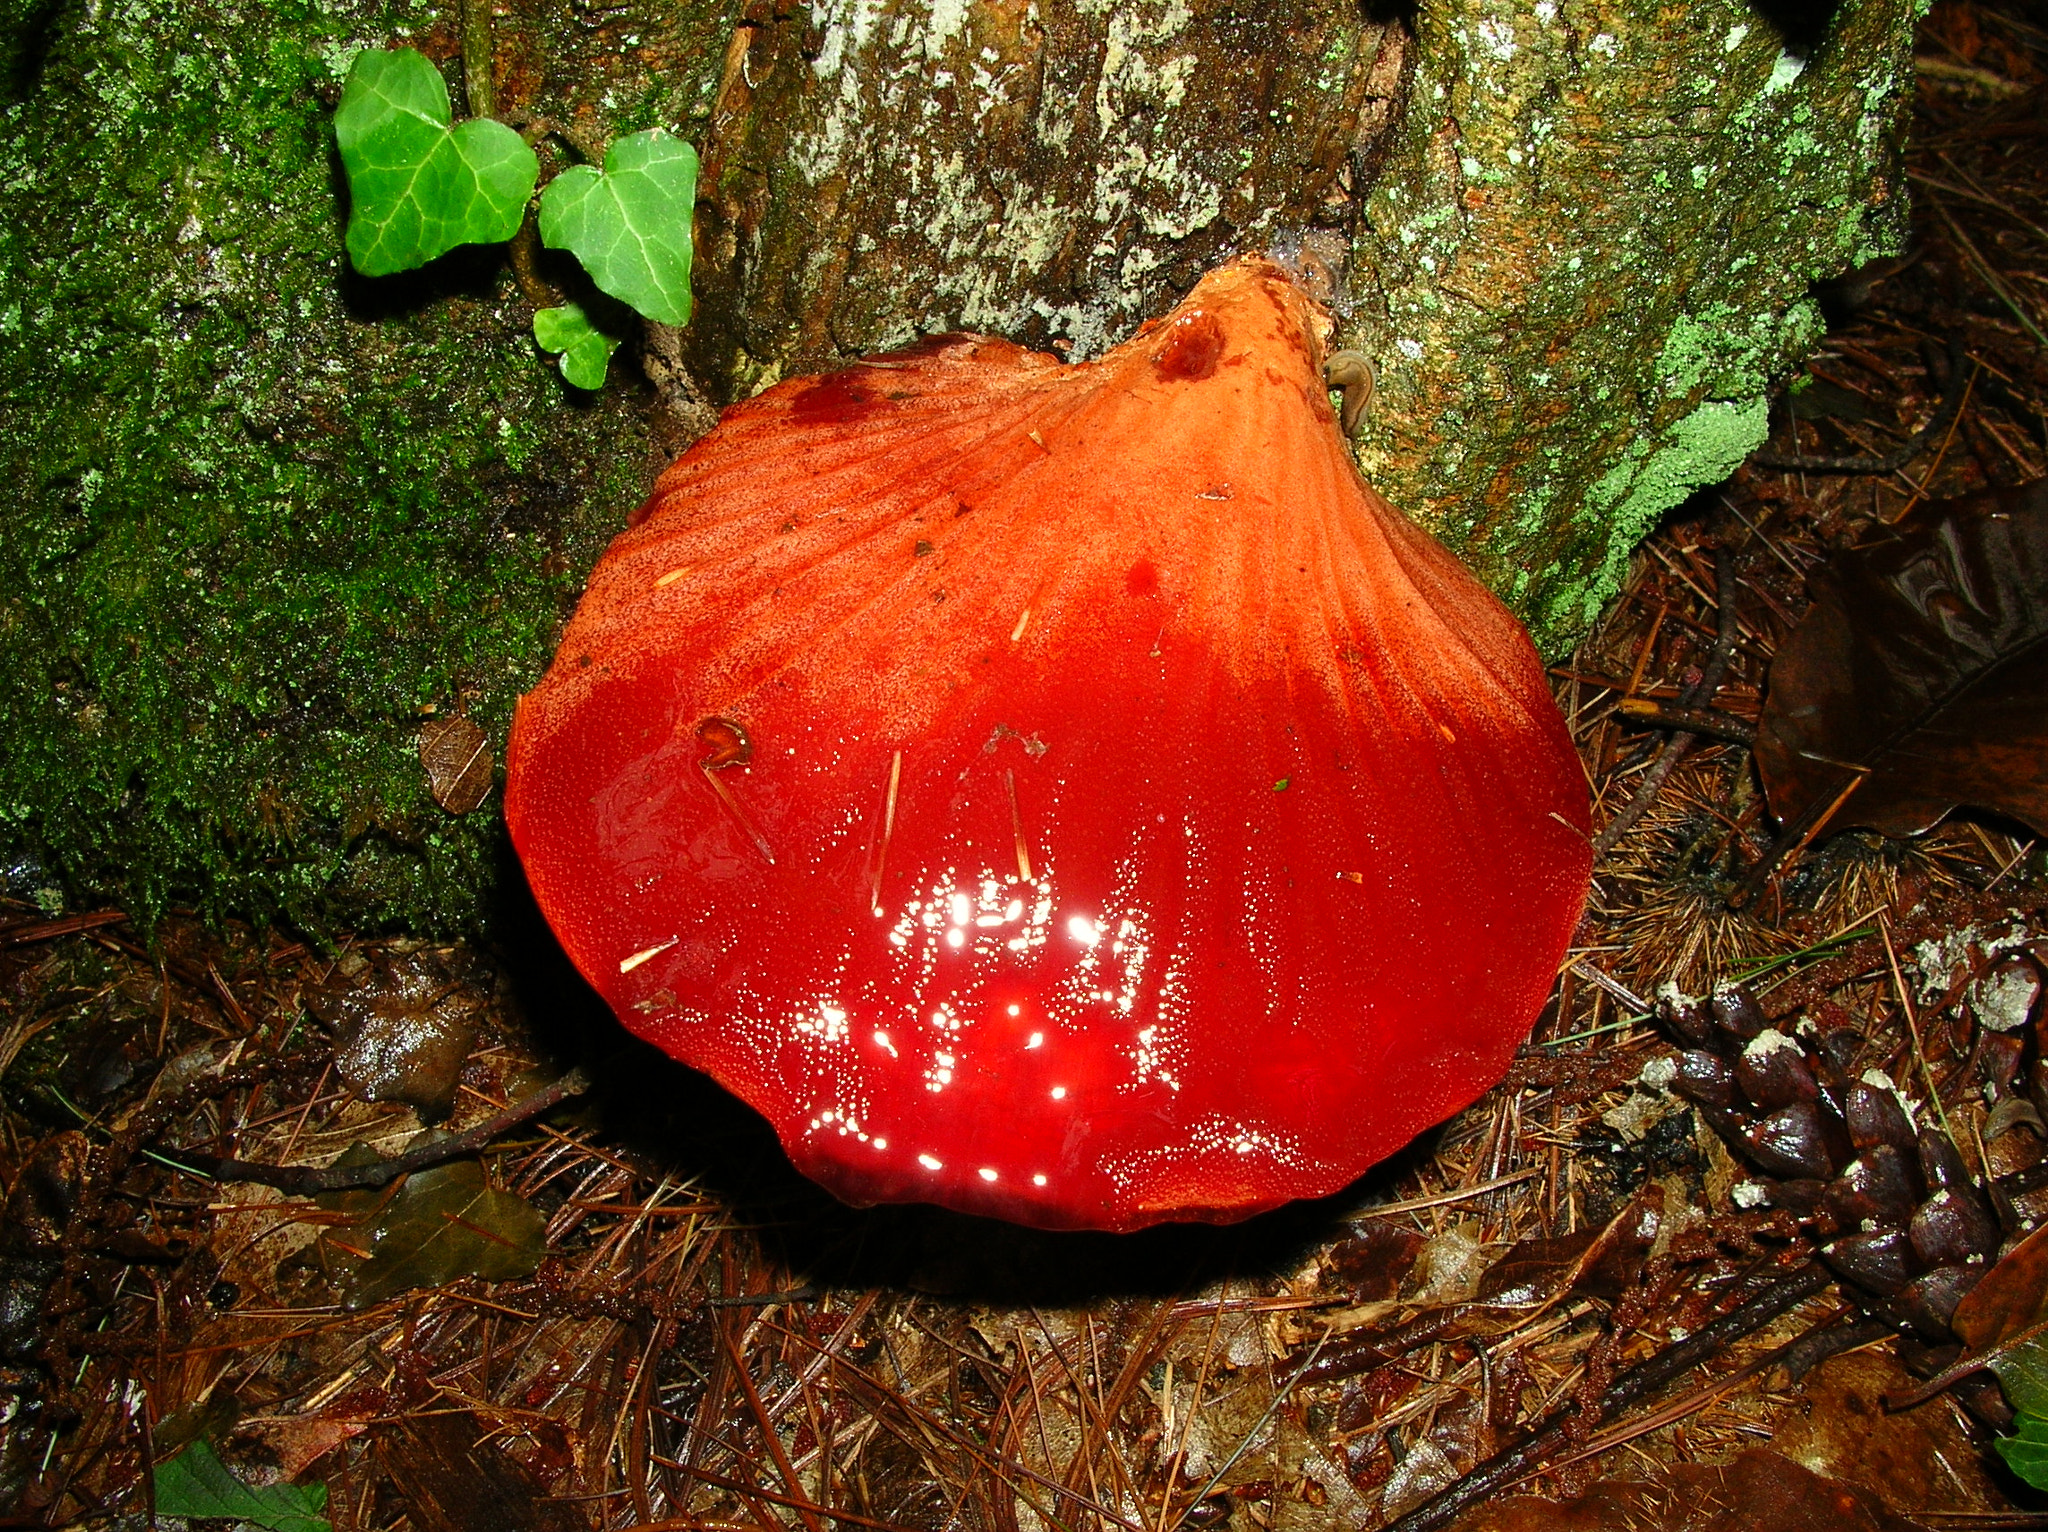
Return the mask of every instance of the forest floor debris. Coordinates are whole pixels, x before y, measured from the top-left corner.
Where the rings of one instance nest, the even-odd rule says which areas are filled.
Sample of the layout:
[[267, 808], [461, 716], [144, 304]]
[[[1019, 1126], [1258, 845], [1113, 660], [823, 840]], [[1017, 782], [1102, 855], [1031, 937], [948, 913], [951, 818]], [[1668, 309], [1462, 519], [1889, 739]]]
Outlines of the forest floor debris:
[[2012, 1238], [2048, 1208], [2048, 1076], [2042, 1046], [2048, 864], [2022, 824], [1968, 813], [1907, 841], [1855, 830], [1785, 839], [1767, 811], [1748, 747], [1774, 655], [1808, 603], [1807, 575], [1832, 553], [1925, 502], [2048, 475], [2048, 33], [1999, 13], [1944, 3], [1924, 36], [1911, 251], [1833, 293], [1834, 327], [1757, 461], [1673, 518], [1639, 556], [1626, 595], [1556, 679], [1606, 828], [1589, 916], [1532, 1039], [1502, 1087], [1340, 1196], [1225, 1229], [1165, 1228], [1130, 1237], [1040, 1234], [916, 1207], [849, 1211], [793, 1175], [757, 1119], [619, 1030], [534, 934], [494, 954], [382, 936], [323, 951], [286, 936], [170, 919], [144, 939], [119, 913], [0, 908], [0, 1384], [7, 1414], [0, 1492], [11, 1526], [142, 1525], [217, 1511], [265, 1527], [643, 1529], [1354, 1529], [1441, 1524], [1429, 1502], [1532, 1436], [1539, 1442], [1458, 1525], [1501, 1532], [1583, 1525], [2048, 1526], [2047, 1504], [1988, 1451], [2005, 1403], [1983, 1375], [1891, 1411], [1959, 1356], [1821, 1265], [1796, 1176], [1739, 1160], [1677, 1080], [1681, 1049], [1652, 1002], [1741, 980], [1761, 1030], [1836, 1035], [1844, 1080], [1882, 1071], [1935, 1120]]

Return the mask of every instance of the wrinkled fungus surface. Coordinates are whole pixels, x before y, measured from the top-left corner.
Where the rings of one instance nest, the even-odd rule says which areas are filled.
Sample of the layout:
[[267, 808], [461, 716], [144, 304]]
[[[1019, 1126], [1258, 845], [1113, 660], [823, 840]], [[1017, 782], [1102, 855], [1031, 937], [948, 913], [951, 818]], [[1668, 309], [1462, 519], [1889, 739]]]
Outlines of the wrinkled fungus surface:
[[1227, 1221], [1340, 1187], [1495, 1082], [1535, 1016], [1580, 909], [1589, 871], [1584, 782], [1535, 652], [1517, 623], [1455, 560], [1360, 481], [1318, 375], [1326, 321], [1275, 266], [1244, 260], [1209, 275], [1175, 313], [1095, 363], [1073, 367], [987, 337], [947, 337], [822, 378], [791, 379], [739, 407], [665, 473], [644, 515], [604, 556], [545, 681], [521, 703], [508, 758], [507, 817], [536, 895], [571, 956], [631, 1029], [722, 1082], [769, 1118], [798, 1167], [850, 1202], [923, 1200], [1045, 1227], [1124, 1230], [1171, 1219]]

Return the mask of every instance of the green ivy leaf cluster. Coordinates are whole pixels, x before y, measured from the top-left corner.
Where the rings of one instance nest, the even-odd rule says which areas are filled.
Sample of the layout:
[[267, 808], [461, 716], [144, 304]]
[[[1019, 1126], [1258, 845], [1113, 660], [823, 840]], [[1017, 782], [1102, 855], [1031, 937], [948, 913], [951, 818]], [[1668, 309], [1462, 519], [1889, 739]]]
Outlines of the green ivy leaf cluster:
[[567, 381], [577, 388], [594, 391], [603, 386], [610, 357], [621, 342], [597, 328], [579, 305], [573, 304], [537, 310], [532, 323], [536, 341], [544, 351], [558, 354], [560, 370]]
[[508, 241], [517, 230], [538, 175], [538, 158], [515, 130], [490, 119], [474, 119], [452, 129], [449, 94], [440, 72], [417, 50], [360, 53], [353, 64], [334, 121], [352, 202], [345, 247], [358, 272], [371, 277], [416, 268], [463, 244]]
[[[539, 164], [533, 150], [515, 130], [491, 119], [473, 119], [453, 127], [450, 98], [439, 70], [415, 49], [361, 52], [351, 66], [334, 122], [352, 200], [345, 247], [358, 272], [377, 277], [419, 267], [463, 244], [503, 242], [516, 234], [539, 177]], [[574, 254], [599, 290], [660, 324], [684, 325], [691, 314], [692, 220], [699, 161], [693, 147], [658, 128], [622, 137], [608, 148], [602, 167], [575, 165], [552, 179], [540, 196], [539, 227], [544, 244]], [[542, 349], [558, 355], [563, 377], [578, 388], [600, 388], [618, 338], [602, 332], [574, 303], [536, 312], [533, 335]]]

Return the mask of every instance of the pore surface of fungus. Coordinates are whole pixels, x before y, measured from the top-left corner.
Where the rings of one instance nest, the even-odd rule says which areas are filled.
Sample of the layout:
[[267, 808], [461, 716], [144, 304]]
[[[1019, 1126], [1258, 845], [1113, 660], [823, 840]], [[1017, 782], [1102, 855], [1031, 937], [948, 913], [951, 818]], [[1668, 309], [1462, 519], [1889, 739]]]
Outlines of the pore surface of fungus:
[[1210, 274], [1176, 312], [1094, 363], [1072, 366], [991, 338], [951, 336], [827, 376], [792, 379], [737, 407], [664, 474], [647, 509], [599, 563], [550, 672], [519, 709], [508, 758], [507, 817], [534, 892], [572, 958], [632, 1030], [714, 1077], [768, 1117], [799, 1168], [850, 1202], [925, 1200], [1042, 1226], [1125, 1230], [1172, 1218], [1225, 1221], [1338, 1188], [1488, 1088], [1532, 1023], [1581, 907], [1589, 868], [1584, 782], [1536, 654], [1517, 622], [1449, 554], [1361, 482], [1337, 429], [1319, 366], [1326, 319], [1279, 268], [1245, 259]]

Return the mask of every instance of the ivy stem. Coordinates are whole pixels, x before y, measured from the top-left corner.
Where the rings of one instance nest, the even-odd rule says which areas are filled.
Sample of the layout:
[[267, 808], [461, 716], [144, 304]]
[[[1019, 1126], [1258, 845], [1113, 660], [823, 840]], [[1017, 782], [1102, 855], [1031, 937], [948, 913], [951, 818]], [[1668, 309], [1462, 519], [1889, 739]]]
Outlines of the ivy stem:
[[460, 21], [465, 92], [470, 116], [480, 118], [496, 117], [497, 111], [493, 71], [494, 49], [492, 11], [492, 0], [461, 0]]
[[519, 108], [513, 108], [501, 115], [499, 119], [520, 132], [523, 139], [530, 145], [536, 145], [542, 138], [554, 137], [575, 153], [579, 159], [594, 166], [602, 166], [606, 150], [602, 142], [587, 139], [575, 130], [548, 117]]
[[542, 248], [535, 216], [530, 208], [507, 246], [508, 259], [523, 297], [529, 305], [537, 309], [553, 305], [559, 300], [555, 290], [540, 274], [539, 259]]

